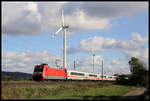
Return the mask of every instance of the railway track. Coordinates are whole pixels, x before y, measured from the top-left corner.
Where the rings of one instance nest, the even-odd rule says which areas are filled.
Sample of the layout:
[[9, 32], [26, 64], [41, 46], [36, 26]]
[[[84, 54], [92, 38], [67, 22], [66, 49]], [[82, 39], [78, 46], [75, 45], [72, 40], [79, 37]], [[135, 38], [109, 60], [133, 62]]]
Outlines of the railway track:
[[7, 81], [9, 82], [2, 82], [2, 88], [5, 87], [25, 87], [29, 86], [27, 87], [32, 86], [32, 87], [35, 86], [45, 86], [54, 85], [59, 82], [57, 81], [58, 82], [54, 81], [39, 81], [41, 82], [35, 81], [9, 81], [11, 82]]
[[2, 88], [7, 87], [31, 87], [44, 86], [42, 87], [47, 86], [53, 86], [57, 85], [72, 84], [84, 84], [82, 85], [86, 84], [85, 85], [89, 83], [98, 83], [101, 81], [2, 81], [1, 85], [2, 84], [1, 88], [2, 86]]

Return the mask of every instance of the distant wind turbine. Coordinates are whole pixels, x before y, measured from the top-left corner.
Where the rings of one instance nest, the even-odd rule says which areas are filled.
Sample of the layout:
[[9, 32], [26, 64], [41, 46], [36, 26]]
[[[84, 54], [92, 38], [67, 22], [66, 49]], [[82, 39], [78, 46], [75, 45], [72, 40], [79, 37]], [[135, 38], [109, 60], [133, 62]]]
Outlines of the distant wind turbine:
[[50, 37], [52, 38], [58, 34], [62, 29], [63, 31], [63, 68], [66, 68], [66, 29], [70, 27], [69, 26], [65, 26], [64, 19], [64, 13], [63, 15], [64, 11], [62, 9], [62, 26], [53, 34], [54, 35]]

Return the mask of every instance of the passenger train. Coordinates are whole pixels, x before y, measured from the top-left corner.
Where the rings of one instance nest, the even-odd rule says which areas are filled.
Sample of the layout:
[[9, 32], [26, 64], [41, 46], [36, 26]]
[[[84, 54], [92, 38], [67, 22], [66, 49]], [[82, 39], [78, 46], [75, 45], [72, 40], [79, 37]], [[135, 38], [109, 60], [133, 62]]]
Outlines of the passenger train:
[[33, 79], [34, 80], [38, 81], [43, 80], [103, 80], [114, 81], [116, 80], [116, 76], [104, 75], [102, 76], [101, 74], [95, 73], [84, 72], [72, 70], [68, 70], [64, 68], [59, 68], [61, 69], [49, 67], [47, 64], [42, 64], [40, 65], [35, 65], [34, 71], [32, 75]]

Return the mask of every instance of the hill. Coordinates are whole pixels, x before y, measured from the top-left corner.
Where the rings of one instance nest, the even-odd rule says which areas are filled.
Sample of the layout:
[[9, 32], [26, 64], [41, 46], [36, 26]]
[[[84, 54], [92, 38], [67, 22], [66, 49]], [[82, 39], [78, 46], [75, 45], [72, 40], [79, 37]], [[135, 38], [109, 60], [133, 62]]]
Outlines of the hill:
[[10, 80], [27, 80], [32, 79], [32, 74], [20, 72], [14, 72], [2, 71], [1, 73], [1, 77], [3, 81]]

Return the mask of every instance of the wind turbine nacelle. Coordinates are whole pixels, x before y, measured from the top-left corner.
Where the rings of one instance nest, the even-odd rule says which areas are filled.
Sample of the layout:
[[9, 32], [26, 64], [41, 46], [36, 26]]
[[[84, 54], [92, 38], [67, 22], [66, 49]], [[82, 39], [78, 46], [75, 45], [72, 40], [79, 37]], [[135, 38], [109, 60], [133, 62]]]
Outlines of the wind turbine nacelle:
[[63, 26], [64, 29], [69, 28], [69, 26]]

